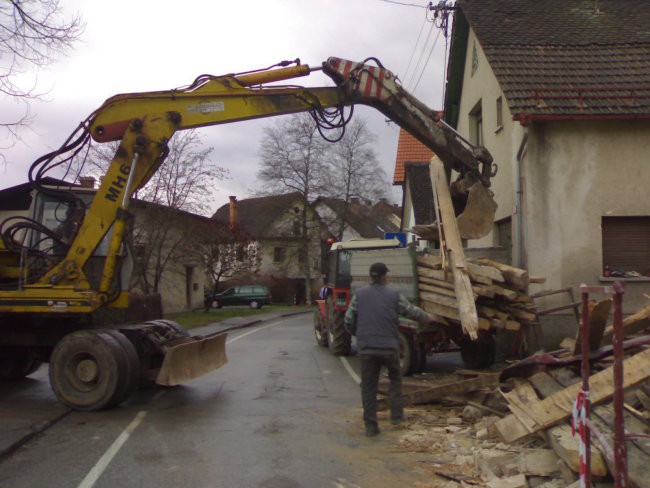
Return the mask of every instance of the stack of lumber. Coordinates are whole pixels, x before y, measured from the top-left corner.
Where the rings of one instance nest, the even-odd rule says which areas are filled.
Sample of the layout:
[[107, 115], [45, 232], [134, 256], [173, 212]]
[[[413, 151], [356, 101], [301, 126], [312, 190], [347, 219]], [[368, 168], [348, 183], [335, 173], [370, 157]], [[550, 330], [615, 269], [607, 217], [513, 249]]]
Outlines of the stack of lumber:
[[[536, 307], [528, 292], [528, 287], [531, 282], [540, 283], [544, 278], [529, 277], [527, 271], [484, 258], [467, 259], [467, 266], [473, 295], [478, 315], [479, 329], [487, 330], [491, 328], [511, 330], [519, 330], [522, 326], [537, 325]], [[453, 279], [447, 266], [439, 256], [427, 254], [417, 258], [418, 289], [422, 308], [428, 312], [443, 317], [452, 323], [461, 321]]]

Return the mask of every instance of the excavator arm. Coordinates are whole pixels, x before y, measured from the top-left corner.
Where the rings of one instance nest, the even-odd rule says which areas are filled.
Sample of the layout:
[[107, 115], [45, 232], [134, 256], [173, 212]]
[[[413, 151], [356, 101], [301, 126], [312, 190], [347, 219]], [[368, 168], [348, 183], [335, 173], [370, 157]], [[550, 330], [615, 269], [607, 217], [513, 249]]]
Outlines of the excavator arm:
[[[156, 172], [168, 152], [168, 142], [176, 131], [258, 118], [309, 111], [317, 118], [337, 108], [343, 120], [342, 107], [364, 104], [376, 108], [424, 143], [443, 161], [449, 178], [453, 169], [463, 183], [460, 193], [466, 205], [468, 188], [479, 186], [486, 192], [492, 175], [492, 158], [484, 148], [475, 147], [446, 125], [440, 116], [402, 88], [393, 74], [379, 63], [375, 66], [331, 57], [317, 69], [305, 65], [287, 66], [290, 62], [283, 62], [280, 68], [242, 74], [220, 76], [202, 75], [187, 87], [167, 91], [121, 94], [108, 99], [90, 118], [87, 130], [96, 142], [120, 141], [120, 145], [95, 197], [64, 259], [38, 279], [37, 285], [71, 285], [76, 290], [90, 290], [90, 285], [82, 271], [84, 264], [108, 232], [113, 229], [98, 292], [101, 303], [106, 300], [116, 272], [116, 265], [126, 228], [130, 197]], [[310, 88], [295, 86], [277, 86], [269, 83], [295, 79], [321, 70], [334, 81], [335, 86]], [[491, 226], [494, 210], [491, 206], [483, 220]], [[485, 224], [483, 234], [490, 229]]]

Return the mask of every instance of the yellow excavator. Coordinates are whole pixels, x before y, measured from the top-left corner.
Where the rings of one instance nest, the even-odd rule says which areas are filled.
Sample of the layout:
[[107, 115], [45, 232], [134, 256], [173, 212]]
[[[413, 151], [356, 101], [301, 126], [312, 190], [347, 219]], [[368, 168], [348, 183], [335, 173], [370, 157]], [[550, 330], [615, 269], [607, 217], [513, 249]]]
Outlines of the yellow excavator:
[[[490, 178], [496, 173], [488, 150], [470, 144], [443, 121], [440, 115], [404, 90], [397, 79], [373, 57], [359, 63], [333, 57], [314, 69], [297, 60], [250, 72], [220, 76], [202, 75], [187, 87], [172, 90], [115, 95], [93, 112], [58, 150], [39, 158], [31, 167], [29, 175], [33, 190], [30, 217], [12, 217], [0, 224], [0, 379], [16, 379], [34, 372], [42, 362], [49, 362], [49, 381], [59, 401], [74, 409], [90, 411], [111, 407], [127, 399], [142, 381], [149, 379], [160, 385], [175, 385], [213, 370], [226, 363], [225, 333], [193, 338], [175, 323], [165, 320], [110, 326], [93, 324], [94, 312], [101, 308], [125, 308], [128, 304], [127, 235], [131, 218], [130, 197], [152, 177], [167, 156], [169, 142], [176, 131], [298, 112], [310, 112], [321, 131], [332, 128], [343, 129], [356, 103], [375, 107], [434, 151], [445, 165], [448, 182], [454, 173], [453, 193], [458, 213], [473, 214], [474, 235], [485, 235], [491, 229], [496, 206], [491, 203]], [[89, 137], [98, 142], [119, 141], [119, 146], [97, 191], [83, 194], [45, 185], [44, 174], [89, 143]], [[309, 88], [274, 84], [284, 80], [292, 80], [321, 70], [333, 80], [334, 86]], [[48, 227], [48, 210], [64, 205], [69, 222], [66, 239], [63, 232]]]

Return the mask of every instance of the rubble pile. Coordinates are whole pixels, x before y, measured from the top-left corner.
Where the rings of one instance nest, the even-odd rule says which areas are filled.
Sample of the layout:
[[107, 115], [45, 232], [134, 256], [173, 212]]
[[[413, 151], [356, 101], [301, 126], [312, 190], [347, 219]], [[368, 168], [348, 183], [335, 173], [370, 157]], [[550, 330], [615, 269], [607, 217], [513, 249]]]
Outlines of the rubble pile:
[[[404, 380], [404, 391], [409, 417], [406, 428], [397, 439], [395, 449], [408, 452], [431, 453], [425, 467], [435, 475], [430, 483], [422, 484], [419, 488], [475, 486], [509, 488], [540, 487], [547, 488], [577, 486], [580, 468], [579, 437], [573, 435], [571, 423], [575, 401], [583, 383], [580, 374], [581, 356], [576, 353], [580, 336], [566, 339], [559, 350], [549, 353], [540, 353], [502, 368], [484, 372], [463, 370], [450, 374], [430, 372]], [[650, 487], [650, 335], [645, 335], [650, 327], [650, 306], [624, 319], [624, 371], [623, 380], [628, 482], [631, 487]], [[598, 430], [591, 435], [591, 470], [594, 487], [613, 486], [614, 461], [613, 350], [611, 345], [612, 327], [589, 322], [595, 328], [602, 329], [596, 344], [591, 341], [590, 398], [592, 403], [591, 420]], [[386, 399], [382, 399], [379, 406], [387, 407]]]

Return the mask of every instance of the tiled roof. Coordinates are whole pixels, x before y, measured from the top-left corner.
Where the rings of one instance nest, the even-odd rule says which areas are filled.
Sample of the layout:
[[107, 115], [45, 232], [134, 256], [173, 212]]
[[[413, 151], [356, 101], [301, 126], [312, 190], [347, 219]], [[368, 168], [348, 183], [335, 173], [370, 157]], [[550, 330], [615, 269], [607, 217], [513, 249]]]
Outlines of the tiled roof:
[[478, 39], [499, 82], [515, 119], [523, 120], [527, 117], [594, 118], [605, 116], [623, 116], [634, 117], [650, 115], [650, 3], [645, 0], [458, 0], [458, 4]]
[[353, 229], [361, 236], [365, 238], [382, 238], [385, 232], [398, 232], [399, 228], [388, 218], [385, 207], [378, 204], [372, 207], [357, 203], [352, 203], [348, 204], [346, 212], [346, 205], [344, 201], [339, 199], [324, 197], [319, 197], [314, 204], [321, 202], [328, 206], [337, 216], [344, 216], [349, 226]]
[[[256, 238], [267, 237], [275, 237], [264, 234], [268, 226], [282, 216], [284, 212], [291, 211], [293, 205], [301, 199], [301, 195], [298, 191], [289, 194], [268, 196], [245, 199], [237, 201], [237, 220], [241, 229]], [[219, 208], [212, 217], [218, 221], [228, 223], [230, 218], [229, 210], [230, 204], [228, 203]]]
[[393, 184], [403, 184], [405, 180], [405, 162], [429, 162], [434, 154], [431, 150], [406, 131], [400, 128], [397, 151]]

